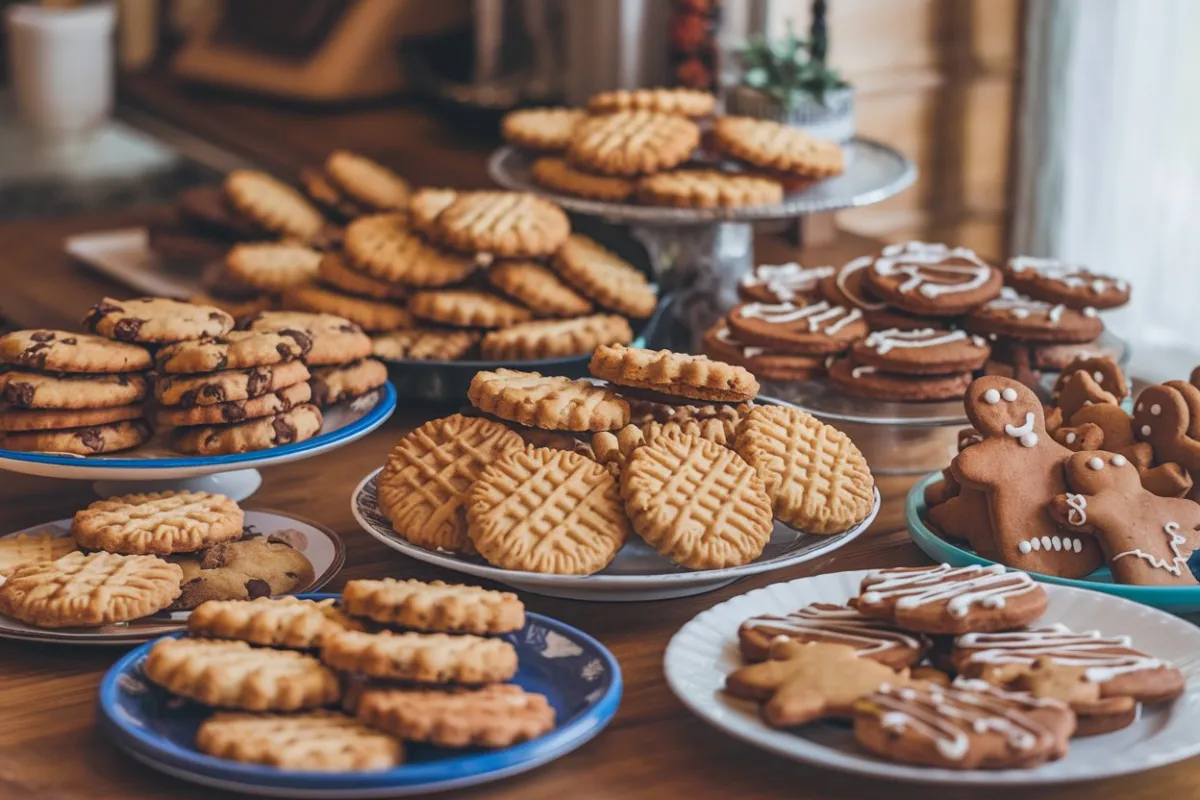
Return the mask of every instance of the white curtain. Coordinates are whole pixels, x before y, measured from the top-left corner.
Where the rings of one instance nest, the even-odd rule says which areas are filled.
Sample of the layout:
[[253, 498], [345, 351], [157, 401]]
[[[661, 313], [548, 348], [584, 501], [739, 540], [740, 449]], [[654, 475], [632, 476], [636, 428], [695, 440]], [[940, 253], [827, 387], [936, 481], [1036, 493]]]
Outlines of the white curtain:
[[1153, 381], [1184, 377], [1200, 360], [1200, 46], [1200, 2], [1196, 0], [1029, 0], [1025, 84], [1021, 122], [1013, 252], [1066, 258], [1131, 281], [1134, 299], [1126, 308], [1104, 315], [1108, 327], [1134, 345], [1133, 375]]

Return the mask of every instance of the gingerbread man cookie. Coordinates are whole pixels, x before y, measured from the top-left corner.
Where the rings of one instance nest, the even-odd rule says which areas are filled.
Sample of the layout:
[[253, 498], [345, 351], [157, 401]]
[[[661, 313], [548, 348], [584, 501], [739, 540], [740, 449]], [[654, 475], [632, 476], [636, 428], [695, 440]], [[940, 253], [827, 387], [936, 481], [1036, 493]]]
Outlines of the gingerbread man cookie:
[[1069, 420], [1081, 409], [1092, 405], [1105, 404], [1118, 406], [1119, 398], [1107, 391], [1087, 371], [1076, 371], [1068, 377], [1057, 394], [1057, 406], [1062, 410], [1063, 418]]
[[1088, 372], [1100, 387], [1120, 401], [1128, 395], [1128, 385], [1124, 374], [1119, 365], [1112, 358], [1105, 356], [1076, 356], [1062, 371], [1056, 380], [1051, 395], [1056, 398], [1070, 377], [1077, 372]]
[[927, 514], [929, 524], [945, 538], [951, 540], [967, 541], [979, 557], [994, 561], [999, 559], [986, 493], [978, 490], [960, 487], [958, 494], [941, 504], [929, 507]]
[[1143, 486], [1152, 493], [1165, 497], [1184, 497], [1192, 487], [1193, 482], [1189, 474], [1177, 463], [1167, 462], [1155, 465], [1153, 446], [1146, 442], [1137, 442], [1133, 432], [1133, 420], [1122, 408], [1110, 404], [1094, 404], [1082, 408], [1071, 417], [1069, 426], [1064, 426], [1053, 432], [1054, 439], [1073, 451], [1104, 450], [1125, 456], [1138, 470]]
[[1136, 718], [1137, 702], [1129, 695], [1101, 697], [1101, 683], [1090, 679], [1087, 667], [1063, 665], [1050, 658], [1043, 658], [1024, 668], [1005, 685], [1008, 689], [1027, 692], [1037, 698], [1051, 698], [1067, 704], [1076, 715], [1077, 725], [1074, 736], [1081, 737], [1111, 732], [1128, 726]]
[[1051, 499], [1067, 491], [1061, 465], [1072, 452], [1057, 442], [1045, 430], [1042, 404], [1031, 390], [1015, 380], [988, 375], [973, 382], [965, 399], [966, 412], [974, 428], [984, 436], [983, 441], [962, 451], [951, 465], [956, 478], [964, 487], [986, 492], [993, 529], [993, 539], [1000, 562], [1018, 569], [1078, 579], [1094, 571], [1104, 559], [1093, 537], [1064, 535], [1048, 512]]
[[1051, 505], [1051, 515], [1067, 528], [1094, 536], [1098, 541], [1116, 581], [1123, 584], [1170, 586], [1198, 585], [1186, 562], [1192, 552], [1200, 547], [1200, 505], [1185, 499], [1159, 497], [1144, 489], [1136, 469], [1124, 456], [1104, 451], [1084, 451], [1070, 456], [1065, 465], [1066, 480], [1071, 491], [1055, 497]]
[[1137, 397], [1133, 417], [1133, 430], [1136, 437], [1152, 445], [1157, 459], [1161, 462], [1176, 462], [1190, 473], [1200, 470], [1200, 389], [1185, 381], [1171, 381], [1160, 385], [1148, 387]]

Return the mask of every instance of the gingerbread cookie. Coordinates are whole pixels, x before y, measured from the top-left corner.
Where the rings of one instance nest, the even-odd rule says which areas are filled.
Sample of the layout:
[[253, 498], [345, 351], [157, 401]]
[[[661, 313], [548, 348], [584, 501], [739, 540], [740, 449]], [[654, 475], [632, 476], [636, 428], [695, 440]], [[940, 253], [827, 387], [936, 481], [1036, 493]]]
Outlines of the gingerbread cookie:
[[793, 354], [781, 348], [771, 348], [748, 344], [733, 336], [724, 320], [720, 320], [704, 334], [702, 342], [702, 353], [714, 360], [746, 368], [758, 379], [772, 381], [803, 381], [825, 374], [827, 357]]
[[1139, 440], [1150, 443], [1158, 460], [1177, 463], [1190, 473], [1200, 471], [1200, 389], [1185, 381], [1171, 381], [1161, 385], [1148, 387], [1139, 394], [1134, 407], [1133, 430]]
[[1077, 372], [1085, 372], [1091, 375], [1100, 388], [1112, 395], [1118, 402], [1129, 395], [1128, 382], [1121, 368], [1113, 358], [1106, 356], [1078, 356], [1063, 368], [1053, 387], [1052, 395], [1057, 397], [1070, 377]]
[[926, 514], [928, 523], [947, 538], [967, 541], [979, 557], [994, 561], [999, 558], [987, 496], [984, 492], [960, 487], [957, 495], [940, 504], [929, 507]]
[[1121, 729], [1132, 723], [1137, 717], [1137, 702], [1130, 696], [1101, 697], [1100, 683], [1089, 679], [1087, 667], [1061, 665], [1049, 659], [1042, 659], [1008, 681], [1004, 686], [1011, 690], [1027, 692], [1037, 698], [1051, 698], [1066, 704], [1077, 716], [1077, 726], [1073, 736], [1078, 737], [1097, 735]]
[[1071, 417], [1069, 426], [1062, 426], [1053, 432], [1055, 440], [1076, 452], [1084, 450], [1104, 450], [1125, 456], [1137, 469], [1144, 487], [1156, 495], [1167, 497], [1184, 497], [1192, 487], [1193, 481], [1187, 471], [1177, 463], [1167, 461], [1156, 465], [1154, 449], [1148, 442], [1137, 442], [1133, 429], [1133, 418], [1118, 406], [1102, 403], [1084, 406]]
[[741, 654], [746, 660], [755, 662], [767, 660], [773, 645], [782, 639], [800, 643], [823, 642], [852, 646], [858, 658], [869, 658], [897, 670], [915, 665], [927, 650], [930, 642], [924, 637], [907, 632], [886, 622], [862, 615], [856, 608], [825, 603], [815, 603], [784, 616], [765, 615], [748, 619], [739, 626], [738, 635]]
[[738, 286], [738, 293], [745, 301], [769, 304], [795, 302], [799, 305], [820, 300], [820, 282], [834, 275], [836, 269], [828, 266], [805, 268], [795, 261], [779, 265], [761, 264], [740, 280]]
[[872, 294], [864, 279], [874, 260], [874, 256], [869, 255], [857, 258], [844, 265], [833, 274], [821, 279], [819, 286], [820, 296], [831, 304], [860, 310], [872, 328], [879, 329], [896, 328], [902, 330], [929, 328], [930, 318], [910, 314], [893, 308]]
[[1020, 294], [1010, 287], [1003, 287], [997, 297], [969, 314], [963, 323], [968, 331], [981, 335], [1007, 337], [1023, 342], [1046, 343], [1085, 343], [1094, 341], [1103, 331], [1104, 327], [1094, 309], [1077, 310], [1036, 300]]
[[828, 368], [829, 382], [849, 394], [876, 400], [913, 401], [946, 400], [963, 397], [973, 377], [970, 372], [960, 372], [938, 375], [913, 375], [895, 372], [889, 372], [874, 366], [860, 363], [854, 358], [843, 358], [833, 361]]
[[625, 201], [632, 197], [638, 186], [634, 180], [613, 176], [597, 175], [577, 169], [564, 159], [556, 157], [544, 157], [536, 160], [531, 169], [531, 175], [535, 183], [551, 191], [579, 197], [617, 203]]
[[990, 349], [984, 339], [968, 335], [965, 331], [929, 328], [906, 330], [892, 328], [873, 332], [852, 347], [850, 356], [859, 364], [874, 366], [881, 371], [920, 375], [934, 375], [955, 372], [972, 372], [982, 368], [990, 356]]
[[860, 310], [831, 305], [824, 300], [815, 304], [801, 307], [790, 303], [769, 304], [749, 303], [738, 306], [729, 312], [727, 320], [731, 332], [742, 340], [754, 344], [780, 347], [803, 355], [823, 355], [841, 353], [855, 341], [867, 335], [868, 328]]
[[1053, 258], [1041, 258], [1029, 256], [1018, 256], [1010, 259], [1006, 265], [1007, 282], [1017, 290], [1035, 299], [1080, 310], [1090, 307], [1096, 309], [1109, 309], [1125, 305], [1130, 299], [1130, 287], [1127, 281], [1095, 273], [1083, 266], [1072, 264]]
[[1120, 401], [1112, 394], [1104, 390], [1088, 371], [1075, 371], [1065, 380], [1057, 394], [1056, 401], [1064, 419], [1069, 420], [1080, 410], [1088, 406], [1105, 404], [1117, 406]]
[[700, 142], [700, 128], [687, 118], [641, 110], [614, 113], [584, 119], [575, 129], [566, 153], [567, 160], [572, 164], [587, 171], [606, 175], [630, 177], [658, 172], [675, 167], [687, 160]]
[[1003, 283], [1002, 273], [980, 258], [971, 249], [913, 241], [885, 247], [864, 274], [864, 279], [873, 294], [907, 312], [927, 316], [954, 316], [968, 312], [996, 297]]

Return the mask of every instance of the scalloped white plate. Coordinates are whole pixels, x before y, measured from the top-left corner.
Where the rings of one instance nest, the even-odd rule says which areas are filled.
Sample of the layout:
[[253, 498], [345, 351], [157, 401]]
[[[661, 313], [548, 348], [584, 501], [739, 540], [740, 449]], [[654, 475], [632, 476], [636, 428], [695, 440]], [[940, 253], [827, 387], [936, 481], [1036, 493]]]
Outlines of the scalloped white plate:
[[742, 621], [756, 615], [785, 613], [814, 602], [842, 603], [856, 594], [866, 570], [822, 575], [763, 587], [717, 605], [687, 622], [670, 641], [664, 657], [664, 669], [670, 689], [699, 717], [730, 735], [778, 755], [809, 764], [886, 779], [928, 783], [994, 786], [1070, 783], [1138, 772], [1173, 763], [1200, 753], [1200, 629], [1177, 617], [1127, 600], [1082, 589], [1045, 584], [1051, 604], [1039, 623], [1061, 623], [1076, 631], [1097, 629], [1108, 635], [1131, 635], [1134, 646], [1155, 656], [1172, 660], [1189, 679], [1185, 694], [1173, 703], [1144, 706], [1138, 719], [1126, 729], [1105, 735], [1072, 740], [1066, 758], [1031, 769], [961, 771], [903, 765], [876, 758], [857, 746], [849, 726], [820, 722], [790, 731], [771, 729], [759, 719], [756, 704], [727, 697], [721, 690], [726, 674], [741, 665], [735, 632]]

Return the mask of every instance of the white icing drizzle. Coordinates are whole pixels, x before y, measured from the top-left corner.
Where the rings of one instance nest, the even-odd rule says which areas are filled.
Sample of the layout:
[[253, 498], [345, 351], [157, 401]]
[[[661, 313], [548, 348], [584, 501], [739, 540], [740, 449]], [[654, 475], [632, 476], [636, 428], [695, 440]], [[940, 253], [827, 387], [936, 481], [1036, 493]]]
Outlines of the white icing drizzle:
[[734, 338], [727, 327], [722, 327], [717, 330], [716, 337], [718, 341], [741, 349], [744, 358], [753, 358], [761, 355], [765, 352], [765, 348], [744, 345], [741, 341]]
[[1073, 526], [1081, 526], [1087, 523], [1087, 502], [1085, 497], [1081, 495], [1067, 493], [1065, 499], [1069, 508], [1067, 522]]
[[1026, 412], [1025, 423], [1020, 426], [1015, 426], [1011, 424], [1005, 424], [1005, 433], [1010, 436], [1019, 440], [1020, 444], [1025, 447], [1032, 447], [1036, 446], [1039, 440], [1037, 434], [1033, 432], [1035, 421], [1035, 416], [1033, 412]]
[[1121, 558], [1131, 556], [1147, 561], [1153, 568], [1164, 569], [1176, 577], [1181, 576], [1183, 570], [1187, 569], [1187, 558], [1179, 552], [1179, 545], [1185, 542], [1185, 537], [1179, 534], [1180, 525], [1172, 521], [1165, 524], [1163, 529], [1169, 538], [1169, 544], [1173, 557], [1170, 561], [1156, 557], [1139, 549], [1126, 551], [1113, 556], [1112, 560], [1115, 561]]
[[1007, 572], [1002, 565], [983, 567], [976, 565], [952, 569], [947, 563], [928, 569], [886, 569], [872, 572], [863, 579], [859, 601], [870, 604], [876, 603], [888, 598], [897, 598], [896, 607], [901, 609], [914, 608], [933, 602], [947, 601], [947, 611], [952, 617], [965, 617], [972, 605], [978, 604], [985, 608], [1004, 608], [1006, 598], [1026, 593], [1037, 588], [1032, 579], [1024, 572]]
[[778, 324], [782, 325], [802, 321], [806, 321], [809, 332], [814, 333], [821, 332], [824, 323], [824, 333], [835, 334], [847, 325], [861, 318], [861, 310], [830, 305], [826, 300], [812, 305], [798, 307], [790, 303], [773, 304], [750, 303], [743, 306], [739, 313], [745, 318], [760, 319], [769, 324]]
[[[1168, 662], [1131, 650], [1129, 637], [1102, 637], [1098, 631], [1073, 633], [1061, 623], [1046, 628], [1000, 633], [967, 633], [955, 639], [955, 648], [972, 651], [967, 662], [993, 665], [1016, 664], [1029, 665], [1040, 659], [1047, 659], [1059, 665], [1086, 668], [1085, 676], [1089, 681], [1104, 682], [1124, 674], [1169, 666]], [[1116, 653], [1101, 651], [1119, 649], [1125, 651]]]
[[926, 348], [966, 340], [968, 336], [965, 331], [944, 331], [940, 333], [932, 328], [905, 331], [895, 328], [872, 332], [865, 341], [865, 346], [876, 350], [881, 356], [893, 349]]
[[1092, 274], [1084, 266], [1067, 263], [1058, 259], [1027, 256], [1016, 256], [1008, 262], [1009, 269], [1014, 273], [1018, 274], [1028, 271], [1032, 271], [1049, 280], [1058, 282], [1072, 289], [1086, 287], [1096, 294], [1104, 293], [1111, 286], [1123, 291], [1127, 284], [1122, 281]]
[[1058, 325], [1065, 310], [1064, 306], [1056, 305], [1036, 300], [1020, 294], [1015, 290], [1007, 286], [1001, 288], [999, 296], [988, 302], [985, 306], [985, 310], [1001, 312], [1008, 311], [1010, 316], [1016, 319], [1027, 319], [1035, 313], [1044, 314], [1051, 324]]
[[860, 295], [856, 295], [847, 289], [846, 281], [854, 273], [870, 266], [874, 260], [874, 256], [863, 256], [849, 262], [836, 274], [835, 283], [840, 292], [856, 306], [862, 309], [874, 311], [886, 309], [886, 303], [879, 301], [870, 301]]
[[805, 268], [795, 261], [784, 264], [776, 265], [759, 265], [751, 275], [746, 275], [741, 281], [743, 286], [764, 286], [774, 295], [782, 301], [792, 301], [800, 293], [812, 290], [820, 280], [834, 274], [834, 268], [829, 266]]
[[[950, 248], [945, 245], [913, 241], [904, 244], [890, 245], [884, 248], [880, 256], [874, 260], [873, 268], [876, 274], [885, 277], [901, 276], [908, 278], [897, 287], [901, 293], [916, 291], [928, 298], [935, 298], [947, 294], [971, 291], [983, 287], [991, 277], [993, 267], [982, 261], [971, 249], [959, 247]], [[944, 263], [952, 259], [968, 262], [964, 264]], [[944, 278], [953, 281], [958, 278], [957, 282], [941, 282]]]
[[859, 365], [851, 369], [851, 378], [856, 379], [860, 378], [865, 374], [870, 374], [876, 372], [876, 367], [865, 365]]
[[922, 645], [918, 639], [882, 621], [864, 616], [852, 607], [824, 607], [812, 605], [781, 617], [763, 616], [750, 619], [743, 623], [742, 629], [760, 630], [769, 635], [776, 636], [809, 635], [822, 641], [843, 642], [855, 647], [859, 656], [870, 656], [898, 648], [920, 650]]

